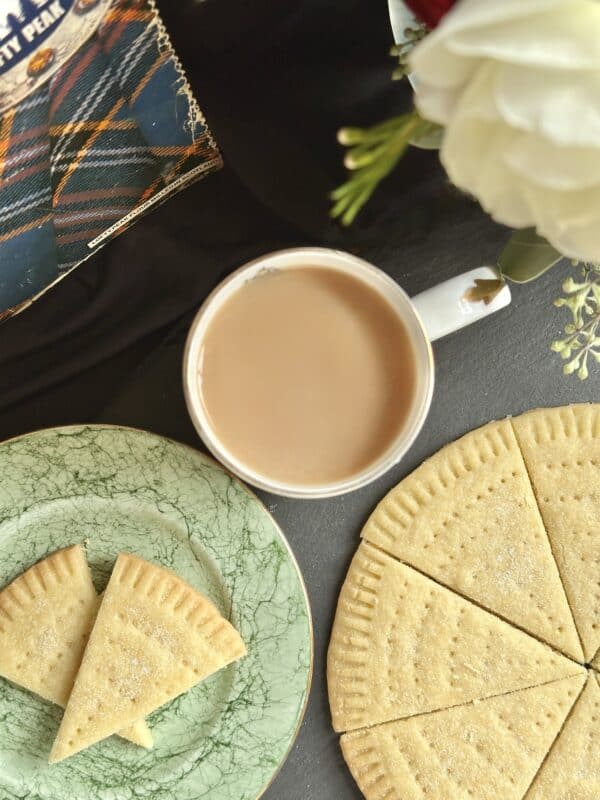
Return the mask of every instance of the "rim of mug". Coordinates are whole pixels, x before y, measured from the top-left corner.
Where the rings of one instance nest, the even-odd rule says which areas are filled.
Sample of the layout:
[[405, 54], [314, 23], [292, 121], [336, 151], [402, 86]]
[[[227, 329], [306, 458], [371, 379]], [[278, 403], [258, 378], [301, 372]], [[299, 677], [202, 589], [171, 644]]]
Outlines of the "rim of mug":
[[[319, 247], [296, 247], [272, 252], [249, 261], [231, 273], [214, 288], [200, 306], [191, 324], [186, 340], [183, 359], [183, 385], [186, 405], [194, 427], [210, 453], [234, 475], [257, 488], [281, 496], [310, 499], [326, 498], [346, 494], [375, 481], [400, 461], [412, 445], [422, 428], [431, 406], [435, 377], [433, 351], [423, 323], [409, 296], [391, 276], [363, 259], [341, 250]], [[382, 454], [361, 471], [343, 480], [319, 484], [303, 484], [277, 480], [254, 470], [239, 460], [223, 445], [210, 425], [200, 392], [198, 376], [199, 353], [207, 325], [222, 303], [250, 280], [265, 272], [295, 267], [336, 269], [353, 275], [377, 291], [394, 309], [408, 329], [417, 368], [417, 383], [421, 382], [419, 399], [417, 386], [407, 421]], [[393, 299], [380, 290], [382, 285], [393, 293]]]

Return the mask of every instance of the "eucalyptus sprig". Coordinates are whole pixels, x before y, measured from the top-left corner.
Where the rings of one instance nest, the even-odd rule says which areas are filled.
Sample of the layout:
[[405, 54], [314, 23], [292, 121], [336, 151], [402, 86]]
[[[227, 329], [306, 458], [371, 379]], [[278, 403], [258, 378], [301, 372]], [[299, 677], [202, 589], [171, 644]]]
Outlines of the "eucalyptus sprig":
[[566, 375], [576, 373], [581, 380], [588, 378], [588, 360], [590, 356], [596, 363], [600, 363], [600, 265], [585, 263], [582, 267], [582, 279], [579, 283], [570, 277], [564, 282], [562, 287], [566, 296], [554, 300], [554, 306], [568, 308], [572, 314], [573, 322], [566, 325], [564, 329], [565, 337], [553, 342], [551, 348], [567, 362], [562, 369]]
[[415, 110], [368, 128], [342, 128], [338, 133], [338, 141], [343, 145], [348, 147], [344, 160], [345, 167], [353, 173], [351, 178], [332, 192], [330, 196], [334, 203], [331, 213], [332, 218], [339, 218], [344, 225], [350, 225], [360, 210], [367, 202], [379, 184], [395, 167], [410, 144], [433, 133], [439, 126], [424, 119]]

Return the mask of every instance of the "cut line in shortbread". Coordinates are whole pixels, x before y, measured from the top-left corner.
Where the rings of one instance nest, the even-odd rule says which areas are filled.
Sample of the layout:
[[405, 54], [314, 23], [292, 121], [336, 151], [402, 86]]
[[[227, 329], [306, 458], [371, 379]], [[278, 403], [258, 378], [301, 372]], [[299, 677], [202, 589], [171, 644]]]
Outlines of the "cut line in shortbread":
[[362, 532], [363, 538], [506, 620], [579, 661], [584, 660], [577, 631], [519, 447], [510, 422], [506, 420], [487, 425], [442, 449], [394, 488], [377, 507]]
[[532, 637], [367, 543], [362, 542], [355, 555], [340, 594], [328, 655], [328, 688], [334, 729], [346, 731], [461, 704], [583, 673], [583, 668]]
[[535, 410], [514, 419], [513, 424], [532, 482], [541, 513], [581, 639], [584, 652], [584, 660], [590, 662], [600, 647], [600, 405], [575, 405], [567, 407]]
[[213, 673], [244, 655], [246, 651], [242, 639], [233, 627], [206, 598], [171, 572], [129, 554], [120, 554], [114, 567], [50, 756], [50, 763], [67, 758], [153, 711], [189, 689]]
[[594, 674], [590, 673], [587, 683], [542, 766], [525, 796], [525, 800], [598, 800], [600, 796], [600, 687]]
[[[76, 545], [55, 552], [30, 568], [0, 592], [0, 675], [53, 703], [65, 708], [68, 700], [98, 608], [99, 603], [84, 552], [80, 546]], [[145, 722], [138, 717], [126, 731], [120, 731], [120, 735], [143, 747], [152, 747], [152, 736]]]
[[438, 711], [345, 734], [340, 738], [344, 757], [360, 789], [368, 800], [421, 800], [425, 797], [462, 800], [521, 800], [557, 736], [563, 723], [585, 682], [585, 675], [574, 677], [461, 706]]
[[[467, 800], [600, 800], [600, 500], [600, 404], [535, 411], [476, 430], [439, 452], [389, 493], [370, 517], [341, 592], [328, 655], [329, 694], [334, 727], [343, 732], [342, 745], [361, 788], [369, 800], [420, 800], [424, 797]], [[588, 681], [562, 722], [544, 704], [551, 686], [579, 684]], [[505, 717], [505, 729], [481, 715], [509, 701], [515, 703], [514, 713]], [[540, 762], [540, 735], [550, 735], [556, 735]], [[466, 721], [482, 719], [479, 740]], [[519, 733], [515, 755], [508, 734]], [[390, 745], [391, 732], [396, 730], [401, 746]], [[412, 731], [402, 744], [400, 731]], [[522, 728], [533, 721], [535, 730]]]

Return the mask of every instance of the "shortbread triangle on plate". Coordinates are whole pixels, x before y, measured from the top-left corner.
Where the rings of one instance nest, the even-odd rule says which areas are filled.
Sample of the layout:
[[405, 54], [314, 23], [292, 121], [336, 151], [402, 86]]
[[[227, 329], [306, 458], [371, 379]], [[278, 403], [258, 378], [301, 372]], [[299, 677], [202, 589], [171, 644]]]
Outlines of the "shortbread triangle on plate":
[[118, 558], [108, 585], [77, 676], [50, 758], [51, 763], [64, 759], [127, 726], [186, 691], [213, 673], [244, 655], [246, 650], [240, 635], [207, 599], [171, 572], [129, 554], [121, 554]]
[[[64, 708], [68, 700], [98, 608], [99, 603], [84, 552], [79, 545], [55, 552], [30, 568], [0, 592], [0, 675], [52, 702]], [[145, 722], [141, 720], [119, 734], [135, 743], [145, 747], [152, 747], [152, 736]]]
[[344, 734], [340, 739], [344, 757], [366, 800], [421, 800], [425, 798], [476, 798], [480, 800], [522, 800], [584, 685], [585, 676], [580, 675], [520, 691]]
[[[522, 456], [510, 420], [492, 423], [470, 433], [441, 450], [406, 478], [383, 499], [362, 531], [363, 538], [494, 613], [581, 662], [584, 658], [578, 634]], [[558, 469], [550, 474], [563, 481], [563, 473]], [[581, 589], [587, 592], [590, 582], [582, 581]], [[553, 499], [560, 493], [557, 487], [552, 494]]]
[[587, 683], [544, 763], [525, 798], [529, 800], [597, 800], [600, 796], [600, 687], [595, 675], [591, 673]]
[[542, 516], [583, 646], [585, 661], [591, 661], [600, 647], [600, 532], [598, 526], [598, 487], [600, 483], [600, 404], [593, 404], [534, 410], [514, 419], [513, 424], [533, 485]]
[[340, 594], [328, 655], [328, 686], [334, 729], [346, 731], [482, 699], [587, 672], [584, 668], [532, 637], [363, 541], [355, 555]]

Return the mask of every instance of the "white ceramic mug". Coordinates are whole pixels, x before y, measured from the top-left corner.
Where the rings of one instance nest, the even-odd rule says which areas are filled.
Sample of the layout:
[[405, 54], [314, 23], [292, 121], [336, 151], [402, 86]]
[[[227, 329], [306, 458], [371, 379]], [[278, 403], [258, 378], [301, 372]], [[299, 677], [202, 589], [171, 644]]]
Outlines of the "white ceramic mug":
[[[278, 495], [308, 498], [319, 498], [339, 495], [359, 488], [374, 480], [400, 461], [422, 428], [430, 407], [434, 385], [434, 364], [431, 342], [482, 318], [508, 305], [511, 299], [509, 287], [505, 286], [490, 303], [467, 301], [464, 295], [477, 279], [491, 279], [499, 277], [491, 267], [481, 267], [444, 282], [412, 298], [387, 274], [365, 261], [345, 252], [323, 248], [301, 247], [268, 254], [241, 267], [218, 285], [201, 306], [191, 326], [185, 349], [183, 371], [184, 388], [187, 407], [196, 430], [211, 453], [233, 473], [248, 483]], [[226, 300], [247, 282], [266, 270], [278, 270], [310, 266], [341, 271], [361, 280], [384, 297], [401, 318], [410, 336], [416, 363], [416, 383], [413, 402], [404, 427], [382, 456], [362, 471], [340, 482], [320, 485], [298, 485], [278, 481], [258, 473], [246, 466], [224, 447], [212, 429], [201, 399], [198, 374], [203, 337], [212, 318]]]

